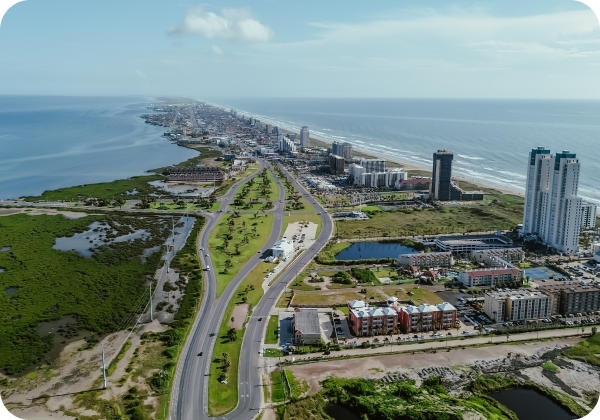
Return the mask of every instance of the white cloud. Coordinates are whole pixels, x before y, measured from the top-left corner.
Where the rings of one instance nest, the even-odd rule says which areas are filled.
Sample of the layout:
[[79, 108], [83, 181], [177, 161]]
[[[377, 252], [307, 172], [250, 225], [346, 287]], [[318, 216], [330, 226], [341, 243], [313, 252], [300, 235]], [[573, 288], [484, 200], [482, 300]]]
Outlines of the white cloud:
[[210, 53], [214, 55], [221, 56], [225, 55], [225, 51], [221, 48], [215, 45], [214, 44], [211, 48]]
[[197, 7], [189, 10], [181, 26], [177, 27], [171, 27], [168, 34], [198, 34], [210, 39], [217, 37], [221, 37], [231, 41], [246, 42], [267, 42], [272, 39], [274, 33], [269, 27], [261, 23], [257, 20], [249, 9], [237, 8], [223, 8], [220, 16], [213, 12], [206, 11], [201, 7]]

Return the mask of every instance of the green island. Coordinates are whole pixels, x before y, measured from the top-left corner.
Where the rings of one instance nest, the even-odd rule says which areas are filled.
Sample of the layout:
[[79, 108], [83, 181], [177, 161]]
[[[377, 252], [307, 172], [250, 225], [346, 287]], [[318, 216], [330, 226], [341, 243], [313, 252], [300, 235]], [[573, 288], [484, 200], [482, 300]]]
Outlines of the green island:
[[220, 296], [227, 286], [247, 261], [263, 247], [269, 237], [273, 222], [273, 214], [242, 214], [235, 212], [221, 218], [220, 222], [211, 232], [209, 238], [209, 250], [216, 274], [217, 280], [217, 296]]

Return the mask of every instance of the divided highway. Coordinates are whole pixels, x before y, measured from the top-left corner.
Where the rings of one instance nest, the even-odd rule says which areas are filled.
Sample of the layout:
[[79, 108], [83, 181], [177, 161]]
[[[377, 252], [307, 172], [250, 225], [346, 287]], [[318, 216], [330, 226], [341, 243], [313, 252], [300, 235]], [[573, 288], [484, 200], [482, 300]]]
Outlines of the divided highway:
[[[175, 374], [170, 409], [171, 417], [178, 420], [199, 419], [208, 419], [208, 381], [213, 348], [228, 304], [240, 283], [259, 264], [261, 255], [257, 254], [250, 259], [230, 283], [220, 297], [216, 298], [216, 274], [208, 253], [208, 238], [211, 231], [218, 225], [220, 217], [227, 213], [228, 206], [242, 184], [257, 174], [240, 181], [232, 187], [228, 193], [222, 197], [222, 212], [207, 216], [208, 220], [201, 233], [199, 245], [204, 251], [198, 250], [204, 269], [208, 265], [212, 269], [205, 272], [206, 276], [204, 298], [188, 339], [185, 344]], [[290, 176], [293, 184], [321, 214], [322, 224], [321, 232], [315, 243], [287, 268], [267, 291], [254, 310], [250, 321], [247, 325], [242, 347], [238, 381], [239, 399], [236, 410], [220, 418], [231, 420], [249, 420], [256, 415], [263, 402], [261, 375], [261, 344], [270, 311], [285, 288], [293, 279], [298, 270], [307, 265], [327, 242], [333, 231], [333, 222], [327, 213], [308, 193], [297, 181]], [[285, 203], [278, 200], [275, 204], [273, 230], [264, 248], [269, 249], [282, 235]], [[266, 162], [258, 160], [262, 167], [270, 169], [279, 188], [280, 196], [283, 200], [285, 192], [283, 185]], [[261, 316], [264, 321], [257, 321]]]

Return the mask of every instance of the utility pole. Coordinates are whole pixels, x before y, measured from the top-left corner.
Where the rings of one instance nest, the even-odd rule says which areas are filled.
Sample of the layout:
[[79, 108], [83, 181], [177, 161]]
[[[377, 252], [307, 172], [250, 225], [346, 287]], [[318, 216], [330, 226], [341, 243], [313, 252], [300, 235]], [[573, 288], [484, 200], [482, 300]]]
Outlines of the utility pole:
[[105, 362], [104, 353], [104, 346], [102, 342], [102, 364], [103, 382], [103, 389], [106, 389], [107, 385], [106, 374]]

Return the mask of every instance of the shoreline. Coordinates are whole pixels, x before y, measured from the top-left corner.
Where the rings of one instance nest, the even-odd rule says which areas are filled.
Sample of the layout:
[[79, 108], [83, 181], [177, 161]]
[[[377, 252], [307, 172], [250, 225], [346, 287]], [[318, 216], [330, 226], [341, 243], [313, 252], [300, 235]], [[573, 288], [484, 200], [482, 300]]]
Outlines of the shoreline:
[[[458, 183], [466, 183], [479, 188], [483, 189], [485, 194], [490, 194], [492, 190], [499, 193], [521, 197], [526, 197], [523, 192], [503, 187], [490, 183], [476, 179], [459, 176], [452, 177], [460, 182]], [[431, 167], [427, 167], [410, 163], [397, 158], [391, 158], [383, 155], [370, 152], [357, 148], [353, 143], [353, 150], [364, 156], [379, 158], [383, 159], [409, 171], [427, 172], [431, 178]], [[309, 136], [309, 146], [322, 147], [330, 147], [333, 143], [313, 136]], [[207, 101], [201, 101], [226, 111], [230, 109], [222, 105]], [[279, 130], [285, 133], [296, 134], [298, 137], [300, 133], [280, 126]], [[244, 115], [253, 115], [253, 113], [242, 111]], [[265, 116], [270, 122], [274, 122], [270, 118]], [[466, 190], [473, 189], [469, 185]], [[194, 101], [199, 101], [195, 98]]]
[[[354, 151], [358, 152], [362, 155], [367, 156], [371, 156], [377, 158], [384, 159], [389, 162], [393, 162], [408, 171], [417, 171], [428, 172], [431, 177], [431, 168], [426, 167], [409, 163], [396, 158], [391, 158], [384, 155], [373, 153], [356, 148], [352, 145]], [[521, 197], [525, 197], [525, 195], [518, 191], [497, 186], [493, 184], [484, 182], [474, 179], [457, 176], [452, 177], [458, 180], [458, 181], [468, 183], [487, 190], [494, 190], [504, 194], [513, 195]], [[312, 140], [313, 143], [320, 143], [313, 146], [320, 147], [321, 145], [329, 147], [332, 143], [315, 137], [309, 137], [309, 147]], [[282, 131], [288, 132], [294, 134], [298, 134], [283, 128]]]

